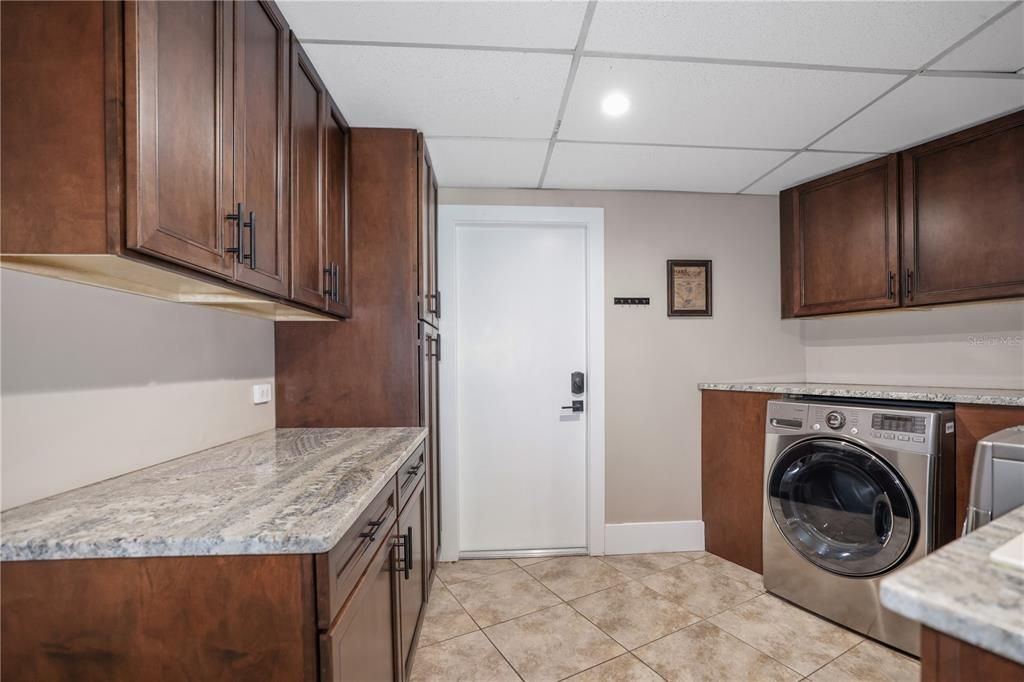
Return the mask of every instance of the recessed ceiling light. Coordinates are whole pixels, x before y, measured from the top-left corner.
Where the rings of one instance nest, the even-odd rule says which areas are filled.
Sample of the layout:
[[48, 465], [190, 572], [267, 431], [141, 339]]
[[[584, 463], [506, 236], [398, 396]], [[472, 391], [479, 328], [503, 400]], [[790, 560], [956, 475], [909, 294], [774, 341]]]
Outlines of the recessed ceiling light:
[[620, 91], [613, 91], [606, 95], [602, 102], [602, 111], [609, 116], [616, 117], [621, 116], [629, 110], [630, 106], [630, 101], [626, 94]]

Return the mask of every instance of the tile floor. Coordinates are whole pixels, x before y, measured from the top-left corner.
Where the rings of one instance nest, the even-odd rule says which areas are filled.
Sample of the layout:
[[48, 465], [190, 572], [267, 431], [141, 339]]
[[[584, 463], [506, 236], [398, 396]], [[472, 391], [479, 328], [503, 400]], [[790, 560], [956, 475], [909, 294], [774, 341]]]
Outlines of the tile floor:
[[570, 679], [574, 682], [719, 681], [909, 682], [918, 680], [918, 662], [764, 593], [760, 575], [704, 551], [596, 557], [464, 561], [440, 564], [420, 636], [411, 682], [441, 681], [494, 682], [523, 680], [527, 682]]

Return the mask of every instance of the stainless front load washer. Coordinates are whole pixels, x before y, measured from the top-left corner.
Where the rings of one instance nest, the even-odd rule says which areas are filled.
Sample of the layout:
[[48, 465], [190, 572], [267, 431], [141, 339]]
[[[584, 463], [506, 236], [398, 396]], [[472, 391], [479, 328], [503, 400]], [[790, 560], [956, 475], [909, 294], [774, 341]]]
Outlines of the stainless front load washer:
[[928, 553], [953, 536], [953, 409], [924, 409], [873, 403], [840, 404], [786, 399], [767, 403], [763, 536], [764, 584], [767, 591], [842, 625], [915, 655], [919, 653], [919, 624], [883, 608], [877, 592], [881, 578]]

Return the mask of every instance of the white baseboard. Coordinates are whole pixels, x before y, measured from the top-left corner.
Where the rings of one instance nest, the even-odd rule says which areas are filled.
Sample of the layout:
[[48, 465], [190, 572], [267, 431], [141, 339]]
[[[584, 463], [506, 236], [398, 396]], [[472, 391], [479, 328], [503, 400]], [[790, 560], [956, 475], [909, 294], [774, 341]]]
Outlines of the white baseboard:
[[704, 523], [699, 520], [686, 521], [610, 524], [605, 525], [605, 554], [623, 554], [704, 550]]

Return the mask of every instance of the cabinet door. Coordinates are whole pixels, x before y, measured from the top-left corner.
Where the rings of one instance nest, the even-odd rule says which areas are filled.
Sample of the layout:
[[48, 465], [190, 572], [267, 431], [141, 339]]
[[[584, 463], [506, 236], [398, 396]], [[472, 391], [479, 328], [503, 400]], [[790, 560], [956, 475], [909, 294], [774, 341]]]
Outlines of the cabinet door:
[[910, 306], [1017, 296], [1024, 296], [1024, 115], [1023, 111], [909, 150], [902, 154], [904, 238], [904, 280], [907, 290], [905, 297]]
[[323, 217], [324, 177], [325, 90], [311, 63], [294, 36], [292, 42], [291, 97], [291, 152], [292, 160], [291, 195], [291, 299], [320, 308], [326, 306], [325, 295], [326, 276]]
[[439, 287], [437, 269], [438, 271], [438, 188], [436, 175], [432, 165], [429, 165], [428, 210], [429, 263], [428, 272], [430, 291], [432, 292], [431, 311], [435, 326], [439, 325], [441, 314], [441, 294]]
[[399, 580], [400, 604], [400, 638], [402, 659], [406, 676], [411, 671], [411, 667], [414, 641], [422, 611], [426, 600], [429, 574], [426, 562], [425, 520], [427, 516], [424, 478], [421, 478], [408, 503], [399, 516], [398, 533], [404, 536], [403, 547], [403, 574]]
[[439, 383], [440, 334], [429, 324], [420, 322], [420, 425], [427, 428], [425, 460], [427, 464], [426, 475], [427, 510], [429, 515], [427, 523], [427, 550], [428, 574], [432, 576], [436, 566], [440, 544], [441, 522], [440, 524], [441, 495], [439, 439]]
[[351, 276], [349, 234], [348, 190], [349, 176], [349, 127], [335, 104], [330, 101], [326, 119], [326, 201], [325, 208], [326, 252], [326, 275], [328, 279], [327, 311], [342, 317], [349, 317], [351, 313]]
[[232, 86], [232, 21], [228, 2], [149, 2], [125, 3], [126, 243], [127, 247], [229, 277], [234, 267], [225, 255], [226, 235], [233, 234], [233, 222], [227, 217], [232, 211]]
[[781, 196], [783, 287], [794, 287], [782, 297], [792, 299], [792, 314], [798, 316], [889, 308], [899, 306], [898, 276], [898, 164], [895, 154], [796, 187]]
[[233, 254], [236, 280], [277, 295], [288, 296], [288, 258], [289, 242], [287, 188], [288, 166], [288, 67], [289, 28], [275, 5], [264, 2], [237, 2], [235, 7], [235, 206], [241, 205], [241, 220], [235, 223], [235, 233], [227, 240], [234, 246], [242, 245]]
[[381, 546], [330, 631], [320, 636], [321, 681], [380, 681], [399, 680], [399, 653], [395, 625], [397, 621], [397, 573], [393, 570], [397, 562], [398, 548], [392, 539]]
[[437, 290], [437, 185], [424, 137], [421, 133], [418, 137], [418, 218], [419, 275], [418, 284], [420, 318], [436, 326], [439, 315], [440, 296]]

